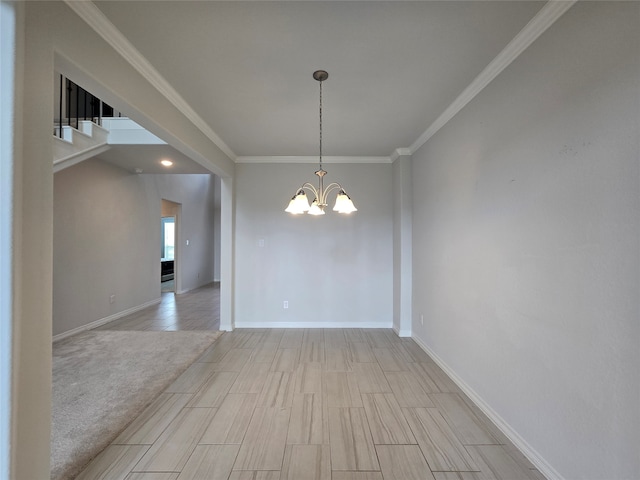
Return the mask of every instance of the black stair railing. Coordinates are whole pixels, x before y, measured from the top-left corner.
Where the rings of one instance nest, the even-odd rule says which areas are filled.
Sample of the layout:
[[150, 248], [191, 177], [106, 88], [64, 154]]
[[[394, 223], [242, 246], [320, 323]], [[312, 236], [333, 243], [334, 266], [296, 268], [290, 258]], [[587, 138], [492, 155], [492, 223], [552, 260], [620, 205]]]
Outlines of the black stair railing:
[[[89, 120], [99, 125], [102, 125], [102, 117], [113, 117], [115, 113], [113, 107], [103, 102], [97, 97], [67, 78], [60, 73], [58, 93], [59, 97], [58, 106], [58, 114], [57, 121], [54, 120], [54, 134], [63, 137], [63, 127], [64, 125], [78, 129], [80, 120]], [[118, 116], [122, 116], [118, 111]]]

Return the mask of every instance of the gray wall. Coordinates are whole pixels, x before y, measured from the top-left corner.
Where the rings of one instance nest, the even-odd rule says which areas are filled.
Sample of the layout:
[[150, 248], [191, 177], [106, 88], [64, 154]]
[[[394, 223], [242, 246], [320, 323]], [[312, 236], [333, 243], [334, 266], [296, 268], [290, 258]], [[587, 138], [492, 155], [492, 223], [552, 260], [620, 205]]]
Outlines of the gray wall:
[[[567, 479], [636, 479], [640, 468], [639, 348], [640, 228], [639, 169], [640, 133], [640, 3], [580, 2], [574, 6], [413, 157], [413, 334], [439, 357], [464, 384], [558, 474]], [[424, 313], [425, 326], [420, 326], [419, 314]]]
[[[180, 290], [186, 291], [213, 281], [214, 244], [213, 235], [214, 201], [213, 177], [209, 175], [136, 175], [96, 159], [92, 159], [56, 173], [54, 179], [53, 334], [58, 335], [158, 300], [160, 296], [160, 223], [162, 198], [182, 204], [177, 238], [182, 240], [180, 262]], [[109, 297], [115, 294], [115, 302], [110, 304]], [[189, 238], [189, 246], [184, 245]]]
[[[390, 164], [368, 165], [325, 164], [326, 182], [339, 181], [347, 190], [359, 210], [355, 214], [344, 216], [332, 211], [334, 196], [330, 197], [331, 204], [326, 215], [319, 217], [307, 215], [294, 216], [283, 212], [291, 197], [306, 180], [315, 183], [317, 164], [236, 164], [235, 326], [252, 325], [343, 326], [391, 326], [393, 304], [392, 227], [392, 170]], [[284, 300], [289, 301], [289, 309], [282, 308]], [[262, 238], [265, 246], [259, 246]]]

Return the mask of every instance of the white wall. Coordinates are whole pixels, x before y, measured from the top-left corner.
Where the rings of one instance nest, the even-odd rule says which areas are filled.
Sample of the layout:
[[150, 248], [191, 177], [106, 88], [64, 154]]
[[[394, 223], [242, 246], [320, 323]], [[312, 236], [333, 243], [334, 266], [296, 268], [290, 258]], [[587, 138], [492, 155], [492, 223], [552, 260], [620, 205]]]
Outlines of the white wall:
[[[578, 2], [413, 157], [413, 313], [413, 332], [463, 383], [515, 433], [551, 478], [582, 479], [633, 479], [640, 473], [639, 301], [640, 281], [640, 188], [639, 184], [640, 120], [640, 8], [639, 2]], [[424, 328], [417, 321], [421, 312], [425, 317]]]
[[[96, 159], [92, 159], [56, 173], [54, 180], [53, 334], [58, 335], [148, 304], [160, 298], [160, 225], [162, 198], [181, 204], [178, 237], [182, 242], [180, 249], [180, 285], [183, 292], [213, 281], [214, 244], [213, 239], [213, 177], [209, 175], [137, 175]], [[115, 295], [115, 303], [110, 303], [110, 295]], [[189, 246], [184, 245], [188, 238]]]
[[[317, 165], [303, 164], [236, 164], [235, 326], [268, 325], [391, 327], [393, 300], [392, 231], [392, 172], [390, 164], [368, 165], [327, 164], [325, 182], [337, 181], [344, 185], [359, 211], [346, 217], [330, 210], [335, 197], [331, 196], [331, 204], [326, 215], [317, 218], [309, 215], [294, 216], [283, 212], [291, 197], [305, 181], [315, 182]], [[283, 309], [284, 300], [289, 301], [289, 309]], [[260, 239], [264, 239], [264, 247], [259, 246]]]

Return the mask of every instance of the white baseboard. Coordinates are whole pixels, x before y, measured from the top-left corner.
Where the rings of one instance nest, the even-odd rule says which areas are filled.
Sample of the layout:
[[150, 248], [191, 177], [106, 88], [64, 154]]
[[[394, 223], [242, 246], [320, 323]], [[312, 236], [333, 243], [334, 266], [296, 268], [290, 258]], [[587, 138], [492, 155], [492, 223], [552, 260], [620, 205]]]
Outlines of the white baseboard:
[[175, 294], [179, 295], [187, 293], [198, 289], [206, 286], [217, 283], [213, 280], [212, 280], [187, 289], [182, 289], [179, 291], [175, 291]]
[[131, 314], [153, 305], [160, 303], [161, 299], [159, 298], [146, 303], [117, 313], [109, 316], [67, 331], [53, 336], [53, 341], [54, 343], [84, 331], [93, 329]]
[[558, 472], [530, 445], [488, 404], [468, 385], [430, 348], [417, 337], [411, 337], [434, 361], [472, 401], [502, 432], [527, 458], [548, 480], [564, 480], [564, 477]]
[[387, 329], [392, 327], [392, 324], [388, 322], [248, 322], [236, 321], [235, 328], [362, 328], [366, 329], [379, 328], [383, 328]]
[[410, 329], [401, 329], [395, 325], [392, 327], [394, 331], [398, 336], [399, 337], [411, 337], [412, 333]]
[[206, 284], [198, 286], [186, 289], [182, 289], [178, 291], [173, 292], [177, 295], [181, 295], [198, 289], [206, 285]]

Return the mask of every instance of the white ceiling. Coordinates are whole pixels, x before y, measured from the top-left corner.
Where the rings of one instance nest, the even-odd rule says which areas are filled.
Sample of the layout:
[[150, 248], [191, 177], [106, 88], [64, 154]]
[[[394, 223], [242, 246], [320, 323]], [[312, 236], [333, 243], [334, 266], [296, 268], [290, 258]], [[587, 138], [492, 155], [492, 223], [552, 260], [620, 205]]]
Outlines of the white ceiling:
[[95, 1], [98, 8], [218, 136], [234, 156], [312, 156], [318, 153], [318, 84], [312, 77], [313, 70], [326, 69], [330, 76], [323, 86], [323, 153], [328, 156], [389, 156], [398, 148], [409, 148], [536, 14], [546, 2], [510, 1], [446, 1], [442, 2], [362, 1], [309, 1], [295, 2], [229, 1]]
[[[211, 172], [174, 148], [169, 145], [135, 145], [126, 144], [122, 145], [111, 145], [107, 151], [100, 154], [97, 157], [102, 160], [127, 170], [134, 172], [139, 169], [139, 173], [152, 174], [209, 174]], [[161, 165], [161, 160], [169, 160], [173, 162], [173, 166], [167, 167]]]

